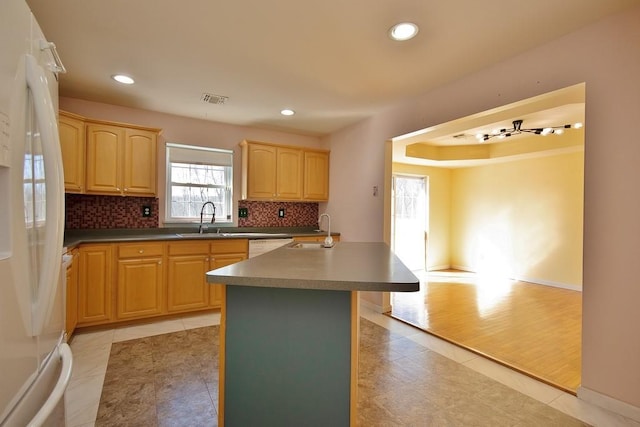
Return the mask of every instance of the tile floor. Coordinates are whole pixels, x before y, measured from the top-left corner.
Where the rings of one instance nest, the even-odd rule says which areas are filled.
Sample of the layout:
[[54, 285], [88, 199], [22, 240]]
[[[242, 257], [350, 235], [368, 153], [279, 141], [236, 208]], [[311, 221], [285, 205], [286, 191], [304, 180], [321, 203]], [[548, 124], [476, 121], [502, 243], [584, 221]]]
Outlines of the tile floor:
[[[410, 425], [441, 426], [491, 425], [530, 426], [546, 425], [567, 426], [588, 424], [598, 426], [640, 426], [640, 424], [581, 401], [571, 395], [517, 373], [396, 320], [363, 308], [361, 314], [361, 335], [359, 395], [359, 425], [405, 426]], [[215, 360], [200, 357], [205, 353], [201, 346], [214, 340], [220, 318], [218, 313], [207, 313], [142, 325], [78, 334], [71, 343], [75, 363], [71, 383], [66, 394], [68, 427], [115, 425], [175, 426], [184, 425], [216, 425], [215, 417], [217, 388]], [[147, 358], [154, 355], [164, 368], [154, 372], [154, 391], [149, 386], [150, 365]], [[191, 378], [190, 389], [176, 389], [176, 375]], [[185, 423], [187, 414], [205, 414], [211, 416], [208, 423], [195, 420]], [[178, 351], [187, 341], [194, 350], [190, 352], [188, 363]], [[125, 388], [124, 380], [137, 391], [127, 396], [113, 391]], [[183, 411], [190, 406], [179, 395], [186, 392], [190, 397], [188, 403], [200, 407], [197, 411]], [[119, 401], [127, 401], [127, 407], [118, 406]], [[195, 371], [184, 370], [185, 365], [194, 367]]]
[[142, 338], [116, 343], [112, 345], [97, 416], [96, 425], [105, 427], [131, 425], [171, 427], [182, 426], [217, 426], [218, 368], [218, 357], [219, 325], [199, 328]]

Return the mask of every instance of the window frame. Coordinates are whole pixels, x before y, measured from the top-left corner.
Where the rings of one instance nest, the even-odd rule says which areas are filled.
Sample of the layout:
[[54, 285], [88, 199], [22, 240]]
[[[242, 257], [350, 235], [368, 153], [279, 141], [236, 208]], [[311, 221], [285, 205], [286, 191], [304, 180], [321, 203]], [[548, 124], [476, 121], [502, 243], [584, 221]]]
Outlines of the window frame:
[[[224, 167], [225, 182], [224, 186], [225, 198], [225, 206], [228, 214], [223, 217], [218, 212], [214, 223], [227, 226], [234, 224], [233, 205], [233, 178], [234, 174], [233, 167], [233, 163], [234, 151], [230, 149], [224, 149], [186, 144], [174, 142], [166, 142], [165, 147], [166, 151], [165, 208], [165, 223], [174, 223], [178, 224], [193, 223], [199, 223], [200, 219], [199, 215], [191, 217], [174, 217], [172, 214], [172, 187], [177, 184], [172, 181], [172, 163], [177, 163], [195, 165], [201, 166], [204, 165]], [[229, 155], [228, 164], [216, 164], [212, 162], [199, 161], [202, 157], [202, 152], [225, 156]], [[171, 161], [171, 148], [181, 149], [182, 153], [191, 152], [188, 156], [190, 161]], [[191, 188], [222, 188], [221, 184], [201, 185], [184, 185], [180, 182], [178, 185]], [[210, 215], [207, 215], [208, 221], [210, 221]], [[207, 209], [207, 213], [211, 212]]]

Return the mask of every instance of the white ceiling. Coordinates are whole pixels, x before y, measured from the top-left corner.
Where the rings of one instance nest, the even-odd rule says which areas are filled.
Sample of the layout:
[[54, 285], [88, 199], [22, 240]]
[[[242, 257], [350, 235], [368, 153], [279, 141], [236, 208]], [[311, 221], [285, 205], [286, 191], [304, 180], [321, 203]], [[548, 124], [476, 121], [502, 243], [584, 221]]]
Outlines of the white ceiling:
[[[174, 0], [27, 0], [48, 39], [54, 42], [69, 73], [60, 76], [60, 95], [64, 96], [221, 122], [317, 135], [330, 133], [421, 93], [570, 32], [612, 13], [637, 4], [640, 0], [546, 0], [526, 1], [500, 0], [462, 0], [440, 1], [410, 0], [331, 0], [309, 2], [298, 0], [247, 0], [241, 1], [199, 0], [178, 1]], [[387, 30], [394, 24], [405, 19], [417, 23], [421, 29], [416, 39], [400, 43], [387, 39]], [[121, 86], [109, 78], [114, 73], [127, 73], [138, 81], [134, 86]], [[207, 104], [200, 100], [203, 93], [229, 96], [226, 105]], [[292, 118], [279, 115], [281, 108], [292, 108], [298, 113]]]

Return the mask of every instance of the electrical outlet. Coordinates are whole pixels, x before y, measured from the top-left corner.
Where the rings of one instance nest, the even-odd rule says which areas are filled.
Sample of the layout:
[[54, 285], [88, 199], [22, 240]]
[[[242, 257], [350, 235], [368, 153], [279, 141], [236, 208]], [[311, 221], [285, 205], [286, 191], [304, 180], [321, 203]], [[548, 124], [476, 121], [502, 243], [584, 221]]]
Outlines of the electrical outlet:
[[281, 218], [284, 218], [285, 216], [285, 210], [284, 208], [280, 208], [278, 212], [278, 216]]
[[248, 216], [248, 208], [239, 208], [238, 216], [241, 218], [247, 218]]
[[142, 207], [142, 216], [145, 217], [150, 217], [152, 212], [151, 207], [152, 206], [144, 205]]

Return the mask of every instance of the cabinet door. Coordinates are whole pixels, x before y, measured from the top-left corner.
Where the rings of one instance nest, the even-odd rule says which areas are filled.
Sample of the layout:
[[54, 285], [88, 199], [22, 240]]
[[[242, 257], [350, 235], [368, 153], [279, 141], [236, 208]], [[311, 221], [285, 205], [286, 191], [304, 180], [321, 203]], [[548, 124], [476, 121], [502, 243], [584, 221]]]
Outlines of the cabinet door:
[[276, 196], [276, 154], [277, 148], [271, 146], [256, 144], [248, 144], [248, 160], [246, 173], [247, 175], [247, 198], [252, 199], [274, 199]]
[[111, 245], [88, 245], [80, 248], [80, 261], [78, 291], [78, 324], [96, 324], [107, 323], [113, 319], [112, 304], [112, 270], [113, 266]]
[[277, 179], [277, 188], [276, 195], [277, 199], [293, 200], [302, 198], [303, 159], [301, 150], [289, 148], [277, 148], [277, 163], [276, 167]]
[[74, 193], [81, 193], [84, 191], [85, 179], [85, 147], [86, 135], [84, 121], [66, 116], [61, 114], [59, 118], [59, 133], [63, 164], [65, 192]]
[[79, 259], [79, 254], [77, 249], [72, 250], [72, 262], [66, 270], [66, 304], [65, 308], [66, 312], [65, 331], [67, 336], [67, 340], [70, 339], [74, 331], [78, 321], [78, 281]]
[[89, 124], [87, 127], [87, 139], [86, 144], [87, 152], [86, 175], [86, 193], [119, 194], [122, 192], [121, 171], [122, 156], [124, 136], [124, 129], [116, 126]]
[[122, 319], [146, 317], [161, 314], [164, 288], [162, 258], [143, 258], [139, 259], [122, 259], [118, 260], [117, 301], [117, 318]]
[[167, 283], [168, 293], [168, 301], [167, 306], [169, 312], [187, 311], [193, 309], [207, 307], [209, 302], [208, 286], [206, 282], [206, 275], [209, 265], [209, 257], [207, 253], [191, 255], [170, 256], [168, 260], [168, 279]]
[[304, 186], [303, 197], [305, 200], [324, 201], [328, 200], [329, 194], [329, 153], [325, 152], [304, 151]]
[[[236, 263], [248, 258], [245, 253], [239, 253], [237, 254], [228, 254], [220, 255], [220, 254], [212, 256], [211, 260], [210, 269], [212, 270]], [[220, 284], [213, 284], [209, 283], [210, 289], [210, 306], [215, 307], [221, 307], [223, 295], [223, 287], [226, 285]]]
[[125, 133], [123, 164], [123, 190], [124, 194], [133, 195], [145, 195], [152, 196], [156, 195], [156, 166], [157, 134], [151, 131], [132, 129], [127, 129]]

